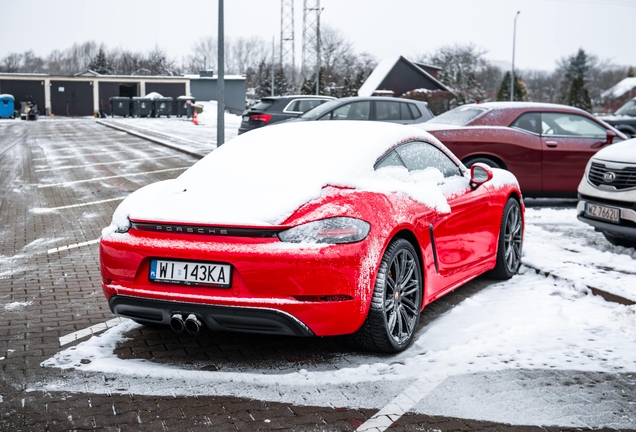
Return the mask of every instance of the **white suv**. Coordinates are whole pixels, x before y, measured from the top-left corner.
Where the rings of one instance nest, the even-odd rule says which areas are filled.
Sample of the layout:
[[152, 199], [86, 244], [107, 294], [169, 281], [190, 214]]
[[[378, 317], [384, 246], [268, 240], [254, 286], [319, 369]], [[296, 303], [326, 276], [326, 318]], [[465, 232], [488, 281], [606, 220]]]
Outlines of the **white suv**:
[[578, 188], [579, 200], [577, 208], [578, 219], [595, 227], [596, 231], [601, 231], [611, 244], [636, 248], [636, 137], [610, 146], [597, 152], [589, 161], [583, 178]]

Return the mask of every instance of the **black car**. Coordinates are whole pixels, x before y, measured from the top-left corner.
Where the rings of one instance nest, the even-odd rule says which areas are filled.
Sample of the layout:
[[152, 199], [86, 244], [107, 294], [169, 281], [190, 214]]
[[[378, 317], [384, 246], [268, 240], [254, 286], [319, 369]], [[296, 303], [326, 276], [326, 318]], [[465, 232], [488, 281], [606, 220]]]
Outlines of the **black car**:
[[599, 118], [629, 136], [636, 137], [636, 98], [633, 98], [626, 103], [612, 115], [606, 116], [599, 116]]
[[348, 97], [327, 102], [299, 116], [295, 121], [320, 120], [366, 120], [383, 121], [406, 124], [422, 123], [434, 117], [426, 102], [392, 97], [371, 97]]
[[249, 109], [243, 112], [242, 116], [242, 120], [238, 133], [240, 134], [256, 128], [297, 117], [302, 114], [326, 102], [333, 100], [333, 97], [324, 96], [302, 95], [293, 95], [289, 96], [268, 97], [261, 99], [261, 101]]

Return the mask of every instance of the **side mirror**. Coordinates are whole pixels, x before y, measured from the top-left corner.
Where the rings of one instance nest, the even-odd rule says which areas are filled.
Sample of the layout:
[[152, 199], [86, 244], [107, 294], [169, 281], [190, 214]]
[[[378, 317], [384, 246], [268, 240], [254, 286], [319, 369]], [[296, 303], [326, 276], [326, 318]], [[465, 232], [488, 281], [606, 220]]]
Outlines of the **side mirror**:
[[616, 135], [613, 131], [609, 130], [607, 130], [606, 137], [606, 143], [607, 145], [612, 144], [614, 139], [616, 136]]
[[471, 166], [470, 171], [470, 178], [471, 184], [475, 189], [479, 186], [489, 181], [493, 178], [494, 174], [492, 170], [488, 165], [481, 163], [476, 163]]

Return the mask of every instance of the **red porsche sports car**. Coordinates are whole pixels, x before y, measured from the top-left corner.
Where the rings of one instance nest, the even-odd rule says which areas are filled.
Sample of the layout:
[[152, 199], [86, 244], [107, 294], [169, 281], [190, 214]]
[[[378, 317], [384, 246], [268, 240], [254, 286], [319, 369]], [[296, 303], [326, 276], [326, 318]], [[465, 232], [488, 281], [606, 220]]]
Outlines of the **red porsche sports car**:
[[555, 104], [520, 102], [492, 102], [488, 103], [463, 105], [418, 125], [439, 139], [468, 167], [477, 162], [484, 163], [492, 167], [508, 169], [518, 178], [522, 191], [526, 196], [561, 197], [576, 197], [578, 184], [583, 176], [587, 162], [594, 153], [615, 141], [627, 139], [626, 135], [581, 109]]
[[502, 280], [514, 276], [520, 264], [523, 232], [523, 203], [517, 181], [511, 173], [476, 163], [470, 171], [434, 137], [413, 127], [386, 123], [344, 122], [307, 122], [269, 126], [238, 137], [212, 152], [176, 179], [152, 184], [132, 193], [116, 210], [112, 224], [102, 232], [100, 252], [103, 289], [113, 313], [142, 323], [170, 325], [175, 332], [198, 333], [202, 328], [301, 336], [352, 335], [362, 348], [387, 352], [401, 351], [412, 341], [422, 307], [488, 270]]

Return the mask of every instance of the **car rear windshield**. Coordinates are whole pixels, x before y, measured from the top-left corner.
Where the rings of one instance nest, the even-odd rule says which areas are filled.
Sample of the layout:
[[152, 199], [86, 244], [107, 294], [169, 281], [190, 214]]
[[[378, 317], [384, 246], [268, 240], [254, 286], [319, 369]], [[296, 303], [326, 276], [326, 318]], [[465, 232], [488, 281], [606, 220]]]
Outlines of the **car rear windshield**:
[[277, 101], [274, 99], [262, 99], [261, 101], [256, 104], [251, 108], [254, 110], [259, 110], [263, 111], [265, 110], [275, 103]]
[[446, 112], [430, 120], [430, 122], [461, 126], [465, 126], [472, 121], [487, 111], [485, 108], [461, 106]]

